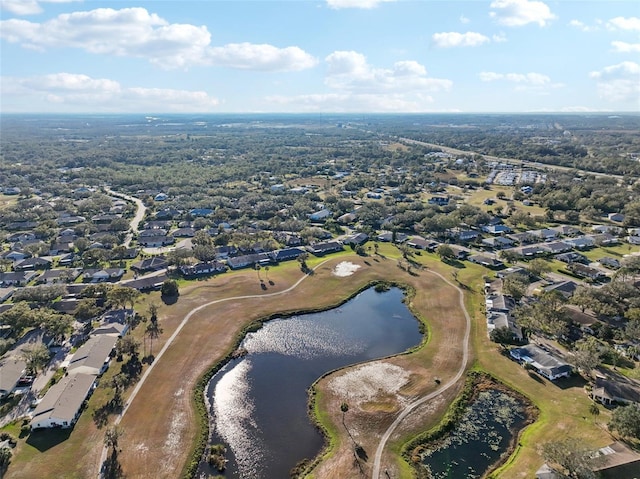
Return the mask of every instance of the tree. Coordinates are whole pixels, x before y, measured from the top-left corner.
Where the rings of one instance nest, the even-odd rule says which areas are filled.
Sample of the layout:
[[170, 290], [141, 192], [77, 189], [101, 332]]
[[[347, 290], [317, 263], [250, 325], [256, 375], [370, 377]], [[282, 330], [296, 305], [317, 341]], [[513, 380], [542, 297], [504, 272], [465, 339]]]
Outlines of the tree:
[[132, 335], [126, 335], [118, 340], [116, 344], [116, 355], [121, 356], [125, 355], [133, 356], [138, 354], [140, 344]]
[[597, 417], [600, 413], [600, 410], [597, 404], [598, 403], [592, 402], [590, 405], [589, 409], [589, 413], [593, 416], [595, 422]]
[[596, 479], [597, 477], [593, 470], [601, 460], [597, 455], [594, 455], [592, 450], [586, 448], [581, 440], [574, 438], [567, 438], [562, 440], [550, 442], [543, 445], [541, 452], [544, 459], [548, 464], [565, 477], [576, 479]]
[[41, 343], [36, 345], [25, 347], [22, 351], [21, 355], [26, 364], [27, 370], [33, 374], [35, 374], [46, 366], [50, 359], [50, 353], [48, 349], [44, 344]]
[[513, 333], [509, 327], [505, 326], [496, 328], [491, 331], [490, 336], [491, 341], [501, 344], [514, 344], [515, 342]]
[[8, 325], [12, 327], [12, 336], [17, 338], [21, 336], [23, 331], [27, 328], [36, 326], [36, 317], [34, 312], [30, 307], [26, 301], [19, 301], [10, 309], [1, 314], [0, 315], [0, 323]]
[[161, 292], [162, 297], [177, 297], [179, 294], [179, 289], [177, 281], [168, 279], [162, 283]]
[[194, 257], [200, 261], [206, 262], [207, 261], [213, 261], [216, 257], [216, 251], [215, 247], [211, 244], [199, 244], [194, 246], [192, 252]]
[[527, 270], [534, 276], [540, 277], [542, 275], [551, 271], [551, 268], [548, 262], [541, 258], [537, 258], [530, 261], [527, 266]]
[[43, 304], [49, 304], [66, 293], [66, 287], [61, 284], [53, 284], [51, 285], [44, 285], [18, 289], [13, 296], [14, 301], [25, 301]]
[[117, 426], [108, 429], [105, 433], [104, 439], [104, 443], [105, 447], [113, 451], [117, 451], [119, 439], [122, 437], [123, 433], [122, 429]]
[[519, 274], [515, 274], [507, 277], [503, 279], [503, 286], [502, 290], [504, 294], [512, 297], [517, 303], [526, 293], [527, 287], [529, 283], [528, 279], [526, 276]]
[[3, 473], [9, 465], [11, 460], [12, 454], [12, 450], [8, 447], [3, 447], [1, 448], [0, 449], [0, 472]]
[[167, 253], [167, 264], [175, 266], [179, 268], [181, 266], [187, 264], [187, 259], [192, 256], [192, 252], [186, 249], [181, 248], [177, 248]]
[[439, 256], [442, 261], [448, 261], [454, 258], [455, 258], [455, 254], [452, 248], [448, 245], [444, 244], [440, 244], [436, 249], [436, 254]]
[[575, 305], [579, 307], [583, 314], [587, 308], [592, 308], [595, 303], [594, 297], [592, 293], [592, 288], [583, 285], [579, 285], [570, 299], [570, 303]]
[[613, 431], [617, 431], [620, 435], [637, 439], [640, 439], [640, 407], [636, 404], [630, 404], [632, 405], [618, 407], [612, 412], [611, 420], [608, 425], [609, 429]]
[[150, 321], [147, 325], [145, 332], [145, 335], [149, 337], [150, 343], [150, 356], [152, 356], [153, 339], [157, 339], [161, 335], [163, 331], [157, 322], [152, 322]]
[[53, 337], [56, 342], [61, 343], [73, 330], [73, 317], [65, 314], [60, 315], [52, 311], [51, 312], [43, 316], [42, 317], [40, 325], [45, 331]]
[[589, 336], [576, 342], [575, 345], [574, 358], [575, 366], [588, 375], [590, 375], [592, 370], [600, 364], [602, 355], [602, 349], [600, 344], [597, 339], [591, 336]]
[[113, 307], [117, 307], [124, 308], [128, 305], [133, 308], [136, 298], [140, 295], [139, 291], [134, 288], [123, 286], [115, 285], [107, 294], [107, 302]]
[[96, 317], [101, 313], [101, 309], [96, 304], [96, 300], [93, 298], [86, 298], [79, 300], [74, 313], [75, 318], [80, 321], [84, 321]]

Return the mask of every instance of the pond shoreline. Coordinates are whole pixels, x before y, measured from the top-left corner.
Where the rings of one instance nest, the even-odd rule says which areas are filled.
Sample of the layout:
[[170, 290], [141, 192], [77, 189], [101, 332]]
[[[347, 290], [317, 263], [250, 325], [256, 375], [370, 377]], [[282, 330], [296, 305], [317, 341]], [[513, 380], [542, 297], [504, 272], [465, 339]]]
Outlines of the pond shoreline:
[[479, 398], [480, 393], [487, 391], [499, 391], [521, 402], [523, 407], [524, 422], [518, 431], [512, 436], [507, 447], [497, 460], [490, 464], [482, 475], [483, 479], [488, 477], [508, 460], [511, 455], [516, 451], [521, 435], [527, 427], [536, 421], [539, 415], [539, 410], [526, 396], [512, 389], [488, 373], [481, 371], [470, 371], [467, 376], [464, 389], [452, 404], [439, 424], [430, 430], [415, 437], [403, 447], [403, 456], [416, 473], [418, 478], [426, 478], [430, 477], [429, 473], [421, 466], [422, 456], [428, 449], [436, 448], [444, 442], [457, 426], [470, 405]]

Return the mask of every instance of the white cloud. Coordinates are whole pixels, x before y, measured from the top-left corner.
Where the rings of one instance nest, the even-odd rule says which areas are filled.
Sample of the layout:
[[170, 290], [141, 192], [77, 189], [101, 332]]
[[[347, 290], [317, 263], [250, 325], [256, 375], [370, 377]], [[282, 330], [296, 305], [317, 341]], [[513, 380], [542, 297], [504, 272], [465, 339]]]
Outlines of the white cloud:
[[238, 43], [240, 44], [228, 44], [224, 46], [210, 48], [209, 57], [214, 64], [233, 68], [270, 71], [301, 70], [315, 66], [319, 61], [298, 47], [279, 48], [266, 44]]
[[539, 86], [551, 84], [551, 79], [546, 75], [538, 73], [528, 73], [524, 74], [514, 73], [505, 73], [507, 74], [492, 72], [481, 72], [479, 75], [480, 81], [489, 82], [502, 80], [517, 83], [534, 85]]
[[471, 47], [478, 46], [491, 41], [489, 37], [476, 32], [468, 32], [464, 33], [452, 32], [442, 32], [440, 33], [436, 33], [432, 35], [432, 40], [437, 47], [445, 48], [456, 47]]
[[459, 20], [462, 24], [466, 24], [470, 23], [471, 20], [463, 15], [462, 14], [459, 18]]
[[369, 9], [376, 8], [379, 4], [384, 3], [398, 1], [396, 0], [326, 0], [328, 6], [333, 9], [355, 8], [364, 9]]
[[500, 34], [496, 34], [492, 35], [492, 41], [495, 43], [503, 43], [507, 41], [507, 39], [506, 35], [502, 32], [498, 33]]
[[143, 58], [163, 68], [185, 68], [196, 65], [218, 65], [246, 69], [287, 71], [308, 68], [316, 64], [316, 60], [298, 47], [279, 48], [271, 45], [254, 45], [247, 43], [231, 44], [219, 47], [210, 46], [211, 36], [206, 26], [197, 26], [189, 24], [171, 24], [156, 14], [150, 13], [145, 8], [127, 8], [116, 10], [109, 8], [102, 8], [89, 11], [63, 14], [42, 23], [37, 23], [16, 19], [0, 21], [0, 37], [23, 46], [44, 51], [53, 48], [67, 47], [83, 49], [89, 53]]
[[541, 28], [556, 17], [544, 2], [533, 0], [495, 0], [489, 5], [492, 10], [489, 15], [496, 20], [500, 24], [511, 27], [523, 26], [532, 23], [537, 23]]
[[615, 65], [608, 66], [599, 71], [594, 71], [589, 74], [590, 78], [597, 80], [597, 88], [600, 97], [610, 102], [624, 104], [624, 106], [634, 105], [636, 109], [640, 108], [640, 64], [630, 61], [626, 61]]
[[375, 68], [368, 64], [364, 55], [353, 51], [336, 51], [324, 58], [328, 66], [328, 73], [324, 83], [333, 89], [353, 91], [360, 93], [375, 93], [396, 92], [401, 93], [435, 91], [445, 91], [451, 89], [452, 81], [445, 79], [440, 79], [428, 77], [426, 67], [414, 61], [404, 61], [396, 62], [391, 69]]
[[514, 90], [519, 91], [534, 92], [538, 94], [547, 94], [551, 89], [562, 88], [564, 85], [560, 83], [553, 83], [549, 76], [539, 73], [532, 72], [528, 73], [500, 73], [487, 71], [482, 72], [478, 75], [479, 79], [484, 82], [492, 82], [499, 81], [508, 82], [514, 84]]
[[14, 101], [19, 100], [19, 105], [30, 105], [31, 111], [108, 112], [155, 112], [159, 110], [177, 112], [212, 112], [219, 104], [219, 100], [202, 91], [133, 87], [124, 87], [119, 82], [108, 79], [96, 79], [83, 74], [74, 74], [65, 72], [33, 77], [2, 77], [0, 96], [4, 105], [10, 110]]
[[619, 41], [613, 41], [611, 44], [615, 52], [628, 53], [636, 53], [634, 52], [640, 53], [640, 43], [630, 43]]
[[390, 68], [376, 68], [369, 64], [363, 54], [353, 51], [335, 51], [326, 57], [327, 71], [324, 84], [333, 91], [327, 93], [309, 94], [293, 96], [275, 95], [266, 98], [270, 109], [281, 111], [311, 112], [318, 111], [353, 112], [421, 112], [432, 111], [434, 102], [433, 93], [451, 90], [453, 84], [450, 80], [429, 77], [425, 66], [413, 60], [398, 61]]
[[0, 0], [0, 10], [5, 10], [16, 15], [35, 15], [43, 12], [42, 3], [68, 3], [83, 0]]
[[614, 30], [625, 30], [640, 31], [640, 18], [636, 17], [631, 17], [627, 18], [623, 17], [615, 17], [607, 22], [607, 28]]

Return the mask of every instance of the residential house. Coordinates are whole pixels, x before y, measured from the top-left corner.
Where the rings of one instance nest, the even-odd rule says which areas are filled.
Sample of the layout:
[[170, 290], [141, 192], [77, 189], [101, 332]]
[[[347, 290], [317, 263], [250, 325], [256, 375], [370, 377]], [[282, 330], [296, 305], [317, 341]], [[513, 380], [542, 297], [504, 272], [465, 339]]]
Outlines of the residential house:
[[209, 262], [203, 262], [192, 265], [184, 265], [179, 268], [181, 273], [185, 278], [190, 279], [216, 274], [223, 273], [228, 269], [226, 264], [216, 261], [211, 261]]
[[454, 257], [459, 260], [464, 260], [471, 254], [471, 250], [462, 246], [456, 245], [449, 245], [454, 254]]
[[510, 349], [510, 356], [522, 364], [529, 364], [541, 375], [552, 381], [564, 377], [569, 377], [572, 371], [572, 367], [561, 359], [552, 354], [552, 353], [532, 344], [522, 347]]
[[112, 282], [119, 281], [125, 273], [125, 270], [121, 268], [107, 268], [103, 269], [88, 269], [83, 271], [83, 278], [85, 282], [99, 283], [100, 282]]
[[527, 257], [534, 257], [543, 254], [547, 253], [547, 250], [540, 243], [535, 245], [527, 246], [523, 246], [511, 249], [514, 253], [520, 256]]
[[605, 278], [606, 274], [602, 271], [595, 268], [578, 263], [570, 263], [567, 267], [567, 269], [576, 275], [582, 277], [588, 278], [592, 280], [599, 280]]
[[341, 224], [351, 224], [355, 221], [357, 217], [355, 213], [345, 213], [337, 218], [337, 222]]
[[58, 259], [58, 265], [63, 266], [68, 266], [72, 264], [75, 260], [77, 256], [73, 253], [69, 253], [62, 256]]
[[529, 272], [524, 268], [515, 266], [516, 267], [510, 267], [504, 270], [500, 271], [496, 273], [496, 276], [501, 279], [506, 278], [512, 275], [518, 274], [520, 275], [529, 276]]
[[496, 269], [504, 267], [504, 263], [496, 258], [491, 256], [476, 254], [478, 255], [473, 255], [468, 257], [469, 261], [492, 269]]
[[439, 243], [433, 240], [429, 240], [424, 238], [420, 236], [414, 236], [405, 243], [409, 246], [418, 249], [434, 251], [437, 247]]
[[[377, 236], [377, 241], [388, 242], [394, 242], [394, 232], [384, 232]], [[395, 243], [401, 243], [405, 242], [408, 238], [406, 234], [399, 232], [395, 232]]]
[[582, 233], [579, 229], [574, 226], [568, 225], [562, 225], [550, 228], [558, 232], [559, 235], [563, 236], [567, 236], [571, 237], [581, 235]]
[[366, 233], [356, 233], [345, 237], [342, 241], [344, 245], [352, 245], [356, 246], [364, 244], [368, 241], [369, 237]]
[[143, 237], [138, 239], [138, 244], [142, 246], [151, 248], [156, 247], [162, 247], [170, 245], [175, 242], [175, 238], [168, 236], [161, 236], [151, 236]]
[[543, 249], [552, 254], [557, 254], [569, 251], [573, 248], [566, 243], [562, 241], [553, 241], [555, 242], [546, 243], [542, 245]]
[[286, 249], [275, 250], [270, 253], [272, 257], [274, 262], [278, 263], [279, 262], [297, 259], [297, 257], [304, 253], [304, 250], [297, 248], [284, 248]]
[[557, 291], [559, 293], [567, 299], [571, 297], [575, 291], [578, 285], [574, 281], [568, 280], [567, 281], [563, 281], [552, 284], [544, 287], [543, 290], [545, 292]]
[[609, 215], [608, 213], [608, 218], [610, 221], [619, 222], [623, 222], [625, 217], [623, 214], [619, 213], [610, 213]]
[[498, 236], [494, 237], [486, 238], [482, 239], [482, 245], [489, 248], [494, 249], [503, 249], [513, 247], [514, 243], [511, 239], [506, 237]]
[[184, 227], [186, 228], [179, 228], [173, 231], [171, 234], [174, 238], [191, 238], [195, 236], [196, 231], [194, 228], [188, 227]]
[[617, 259], [610, 257], [603, 257], [597, 260], [599, 261], [597, 262], [604, 266], [611, 269], [619, 269], [621, 265], [619, 261]]
[[512, 233], [507, 236], [516, 243], [521, 244], [525, 244], [532, 243], [538, 240], [538, 238], [529, 232], [524, 232], [520, 233]]
[[21, 261], [32, 256], [28, 253], [23, 251], [17, 250], [13, 250], [5, 253], [1, 255], [3, 259], [14, 261], [14, 262]]
[[271, 256], [267, 253], [255, 253], [251, 254], [233, 257], [227, 259], [227, 264], [230, 268], [234, 270], [243, 268], [255, 265], [266, 265], [271, 264], [272, 260]]
[[322, 222], [329, 218], [331, 215], [331, 211], [325, 208], [313, 213], [308, 215], [308, 218], [313, 222]]
[[118, 339], [118, 336], [108, 335], [98, 335], [89, 338], [74, 354], [70, 360], [67, 369], [69, 375], [81, 373], [97, 377], [101, 375], [108, 369], [113, 349]]
[[340, 242], [334, 241], [325, 242], [317, 243], [310, 245], [306, 247], [307, 251], [317, 256], [322, 256], [334, 252], [343, 251], [343, 246]]
[[14, 270], [17, 271], [22, 271], [40, 269], [45, 269], [51, 267], [51, 261], [44, 258], [38, 257], [24, 259], [16, 264], [15, 263]]
[[573, 252], [569, 252], [556, 255], [554, 258], [567, 264], [576, 262], [579, 263], [588, 264], [589, 262], [588, 258], [581, 254]]
[[553, 229], [543, 228], [544, 229], [532, 230], [526, 231], [539, 240], [544, 241], [549, 241], [554, 239], [559, 236], [559, 232]]
[[447, 196], [432, 196], [428, 201], [429, 204], [432, 204], [440, 206], [445, 206], [449, 204], [450, 198]]
[[20, 271], [18, 272], [0, 272], [0, 284], [4, 286], [24, 286], [34, 279], [38, 277], [40, 274], [33, 271]]
[[168, 276], [165, 274], [161, 274], [159, 275], [151, 276], [122, 282], [121, 285], [129, 287], [134, 288], [141, 292], [156, 291], [160, 290], [164, 281], [168, 280]]
[[193, 217], [205, 217], [210, 215], [213, 214], [214, 210], [209, 208], [197, 208], [190, 210], [189, 214]]
[[481, 228], [483, 232], [485, 232], [494, 235], [499, 235], [506, 234], [511, 232], [511, 229], [507, 226], [503, 224], [497, 224], [493, 225], [486, 225]]
[[601, 245], [606, 246], [618, 244], [621, 240], [617, 237], [609, 233], [600, 233], [591, 235], [596, 245]]
[[17, 386], [20, 379], [26, 372], [26, 362], [18, 356], [6, 356], [0, 359], [0, 400], [13, 392]]
[[607, 233], [613, 235], [619, 235], [623, 233], [624, 229], [620, 227], [611, 225], [595, 225], [591, 228], [594, 233]]
[[42, 284], [69, 283], [74, 281], [81, 275], [81, 269], [77, 268], [68, 268], [64, 269], [56, 269], [48, 270], [43, 273], [37, 279], [36, 284]]
[[157, 271], [168, 268], [168, 264], [166, 258], [163, 256], [155, 256], [150, 258], [146, 258], [131, 265], [131, 269], [138, 273], [142, 273], [154, 271]]
[[591, 392], [591, 397], [595, 400], [605, 405], [610, 405], [614, 403], [627, 404], [640, 404], [640, 384], [630, 379], [616, 379], [601, 377], [597, 377]]
[[225, 258], [236, 256], [238, 253], [238, 248], [232, 245], [228, 245], [230, 246], [220, 246], [216, 248], [216, 256], [220, 259], [227, 259]]
[[33, 412], [30, 424], [31, 429], [52, 428], [69, 428], [73, 426], [80, 416], [84, 404], [95, 388], [95, 375], [79, 373], [77, 374], [70, 374], [62, 378], [48, 390], [44, 397]]

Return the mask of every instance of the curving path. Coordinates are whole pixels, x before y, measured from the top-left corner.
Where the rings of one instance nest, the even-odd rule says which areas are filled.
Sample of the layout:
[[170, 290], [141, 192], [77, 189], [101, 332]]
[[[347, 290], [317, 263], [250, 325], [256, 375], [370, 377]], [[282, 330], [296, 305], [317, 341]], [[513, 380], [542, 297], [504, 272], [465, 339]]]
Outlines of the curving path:
[[139, 198], [134, 197], [123, 193], [119, 193], [114, 191], [107, 187], [104, 187], [104, 190], [109, 194], [113, 196], [118, 197], [131, 202], [135, 203], [137, 207], [136, 213], [134, 217], [130, 222], [130, 229], [123, 244], [124, 246], [128, 248], [133, 238], [134, 233], [138, 230], [140, 224], [144, 218], [147, 209]]
[[[305, 274], [300, 279], [287, 289], [281, 291], [270, 293], [238, 296], [214, 300], [196, 307], [187, 313], [174, 332], [168, 339], [151, 364], [145, 371], [140, 379], [132, 391], [123, 409], [113, 422], [113, 426], [118, 425], [126, 413], [150, 374], [156, 365], [192, 316], [198, 312], [210, 306], [224, 302], [258, 298], [271, 297], [285, 294], [293, 290], [301, 284], [311, 274]], [[102, 479], [102, 466], [107, 458], [108, 451], [107, 447], [103, 447], [100, 460], [98, 466], [99, 468], [98, 477]], [[330, 261], [330, 258], [315, 266], [312, 270], [313, 271]]]
[[428, 272], [439, 277], [448, 284], [457, 289], [459, 296], [459, 303], [465, 317], [466, 323], [465, 334], [463, 340], [463, 360], [455, 376], [440, 388], [433, 392], [425, 396], [419, 398], [406, 405], [382, 436], [375, 453], [373, 466], [372, 479], [379, 479], [382, 457], [385, 447], [391, 436], [401, 422], [419, 406], [432, 399], [442, 394], [456, 384], [461, 378], [466, 370], [469, 358], [469, 340], [471, 328], [471, 318], [464, 303], [464, 294], [461, 288], [452, 283], [442, 275], [433, 271]]

